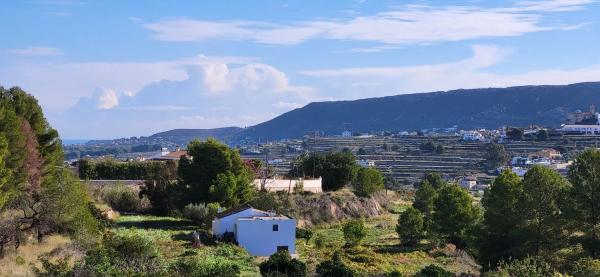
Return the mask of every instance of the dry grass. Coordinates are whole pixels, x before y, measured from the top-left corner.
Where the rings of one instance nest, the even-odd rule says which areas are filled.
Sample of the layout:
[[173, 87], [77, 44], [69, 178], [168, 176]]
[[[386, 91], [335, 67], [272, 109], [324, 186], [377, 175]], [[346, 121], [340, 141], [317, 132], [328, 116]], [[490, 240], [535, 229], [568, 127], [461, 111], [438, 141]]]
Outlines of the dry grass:
[[34, 242], [23, 245], [16, 251], [12, 248], [6, 249], [4, 258], [0, 259], [0, 276], [33, 276], [31, 269], [32, 265], [39, 266], [38, 256], [55, 252], [68, 248], [71, 244], [71, 240], [67, 237], [60, 235], [53, 235], [45, 238], [41, 244]]

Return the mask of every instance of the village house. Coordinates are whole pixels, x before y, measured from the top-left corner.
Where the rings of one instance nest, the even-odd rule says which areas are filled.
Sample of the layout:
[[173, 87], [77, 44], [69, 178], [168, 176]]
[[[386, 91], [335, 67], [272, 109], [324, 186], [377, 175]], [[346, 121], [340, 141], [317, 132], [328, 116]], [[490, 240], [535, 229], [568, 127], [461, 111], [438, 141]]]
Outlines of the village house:
[[463, 188], [469, 190], [470, 190], [476, 186], [477, 184], [477, 180], [475, 177], [471, 176], [467, 177], [465, 177], [461, 179], [460, 178], [459, 185]]
[[180, 160], [182, 156], [188, 156], [187, 151], [188, 150], [182, 150], [178, 148], [177, 147], [175, 151], [170, 151], [166, 148], [163, 148], [160, 154], [154, 157], [150, 158], [150, 160], [161, 161], [165, 161], [172, 160], [176, 161]]
[[286, 216], [256, 209], [247, 204], [235, 208], [229, 209], [218, 214], [212, 222], [212, 235], [221, 238], [231, 233], [238, 245], [246, 249], [251, 255], [258, 256], [269, 256], [280, 250], [287, 250], [290, 254], [295, 255], [296, 220]]

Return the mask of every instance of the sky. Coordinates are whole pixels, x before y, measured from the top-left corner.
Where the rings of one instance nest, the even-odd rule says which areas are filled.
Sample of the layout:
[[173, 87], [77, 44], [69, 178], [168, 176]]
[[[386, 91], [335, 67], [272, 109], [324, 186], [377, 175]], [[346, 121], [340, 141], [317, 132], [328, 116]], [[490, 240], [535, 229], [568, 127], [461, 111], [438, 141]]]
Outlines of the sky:
[[262, 122], [315, 101], [351, 100], [364, 98], [465, 88], [502, 87], [519, 85], [564, 84], [600, 80], [600, 4], [597, 0], [437, 1], [418, 0], [410, 1], [365, 0], [345, 1], [272, 1], [268, 0], [194, 1], [168, 1], [6, 0], [0, 6], [0, 87], [19, 86], [37, 98], [51, 123], [65, 139], [101, 139], [148, 135], [176, 128], [210, 128], [232, 126], [246, 127]]

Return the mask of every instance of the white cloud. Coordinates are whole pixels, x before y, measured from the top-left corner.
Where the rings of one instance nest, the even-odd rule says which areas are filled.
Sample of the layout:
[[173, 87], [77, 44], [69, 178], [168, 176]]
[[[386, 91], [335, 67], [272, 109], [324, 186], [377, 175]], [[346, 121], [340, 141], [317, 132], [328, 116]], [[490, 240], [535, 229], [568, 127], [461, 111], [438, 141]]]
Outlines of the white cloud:
[[[276, 116], [287, 108], [306, 104], [314, 91], [311, 87], [291, 85], [287, 75], [273, 66], [256, 62], [252, 58], [214, 57], [199, 56], [194, 58], [152, 63], [80, 64], [57, 64], [26, 67], [38, 69], [31, 71], [17, 71], [18, 79], [23, 80], [22, 87], [36, 96], [45, 108], [50, 100], [64, 101], [64, 95], [69, 95], [76, 100], [74, 104], [67, 108], [58, 108], [48, 116], [49, 118], [65, 137], [79, 137], [84, 136], [101, 138], [126, 135], [143, 135], [152, 132], [175, 128], [211, 128], [231, 125], [244, 126], [258, 123]], [[32, 82], [42, 84], [47, 86], [31, 86]], [[56, 91], [61, 92], [61, 96], [51, 93]], [[72, 78], [73, 82], [62, 82]]]
[[413, 66], [383, 67], [364, 67], [331, 69], [307, 70], [299, 73], [315, 78], [324, 85], [319, 89], [329, 91], [344, 91], [344, 99], [354, 99], [408, 93], [438, 91], [443, 90], [491, 87], [502, 87], [524, 85], [561, 85], [580, 82], [595, 81], [600, 81], [600, 64], [576, 69], [557, 69], [538, 70], [508, 74], [490, 73], [489, 69], [508, 59], [514, 50], [492, 45], [474, 45], [472, 56], [458, 61], [446, 63]]
[[[341, 19], [306, 21], [284, 24], [254, 21], [216, 21], [194, 20], [185, 18], [159, 21], [142, 25], [151, 32], [154, 39], [165, 41], [199, 41], [213, 39], [241, 41], [249, 41], [266, 44], [279, 44], [283, 45], [296, 44], [315, 38], [377, 42], [387, 44], [416, 44], [449, 41], [458, 41], [481, 38], [518, 36], [528, 33], [559, 29], [563, 30], [577, 28], [580, 24], [564, 26], [544, 26], [544, 13], [572, 11], [583, 9], [594, 0], [550, 0], [548, 1], [523, 1], [509, 7], [489, 8], [474, 6], [456, 6], [436, 7], [421, 5], [409, 5], [393, 10], [372, 15]], [[385, 48], [371, 48], [363, 51], [381, 51]]]
[[119, 103], [119, 96], [117, 92], [111, 89], [103, 89], [102, 93], [98, 96], [98, 103], [97, 108], [105, 110], [110, 109], [118, 105]]
[[17, 56], [54, 56], [63, 55], [62, 51], [56, 48], [48, 47], [29, 47], [27, 48], [10, 49], [5, 52]]

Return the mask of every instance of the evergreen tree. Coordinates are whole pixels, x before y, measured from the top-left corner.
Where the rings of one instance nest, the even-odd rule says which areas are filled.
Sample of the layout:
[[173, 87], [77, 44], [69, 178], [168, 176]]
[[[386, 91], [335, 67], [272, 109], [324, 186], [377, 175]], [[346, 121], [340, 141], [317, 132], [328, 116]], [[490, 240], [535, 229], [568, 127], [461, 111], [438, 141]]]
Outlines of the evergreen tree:
[[401, 242], [406, 245], [414, 245], [418, 244], [420, 240], [424, 237], [425, 225], [424, 218], [421, 212], [411, 207], [410, 207], [400, 214], [396, 228], [398, 234]]
[[546, 167], [538, 166], [533, 166], [525, 175], [523, 181], [523, 196], [519, 203], [518, 207], [524, 223], [522, 229], [525, 235], [525, 242], [523, 243], [524, 251], [528, 254], [536, 256], [540, 255], [545, 256], [553, 255], [555, 250], [560, 249], [566, 241], [566, 233], [563, 214], [566, 200], [564, 196], [568, 193], [570, 186], [566, 180], [555, 171]]
[[414, 208], [420, 211], [424, 214], [427, 219], [433, 214], [435, 200], [437, 196], [437, 192], [435, 188], [428, 182], [430, 181], [424, 180], [421, 184], [415, 194], [415, 198], [412, 205]]
[[369, 197], [374, 193], [383, 189], [384, 189], [384, 178], [380, 171], [374, 168], [359, 168], [353, 185], [355, 194], [362, 197]]
[[433, 226], [433, 230], [440, 234], [449, 238], [451, 242], [460, 247], [464, 245], [464, 237], [465, 231], [475, 223], [476, 223], [480, 216], [480, 210], [473, 204], [473, 200], [467, 191], [461, 188], [456, 184], [447, 184], [440, 189], [434, 203]]
[[519, 227], [522, 222], [522, 212], [518, 209], [519, 203], [523, 196], [523, 185], [519, 177], [514, 173], [509, 170], [505, 170], [494, 180], [489, 190], [485, 192], [482, 202], [485, 211], [483, 221], [484, 228], [479, 253], [480, 264], [484, 266], [495, 266], [499, 261], [511, 258], [519, 258], [518, 248], [521, 243], [519, 232]]
[[234, 204], [249, 200], [253, 189], [252, 185], [253, 177], [251, 170], [244, 163], [240, 157], [238, 152], [213, 139], [209, 139], [205, 142], [201, 142], [197, 140], [191, 142], [188, 146], [188, 154], [191, 159], [185, 157], [180, 160], [178, 170], [178, 175], [183, 186], [182, 201], [179, 202], [180, 206], [184, 206], [190, 203], [203, 203], [214, 202], [213, 199], [218, 200], [221, 205], [230, 204]]
[[576, 158], [575, 162], [570, 168], [568, 176], [572, 187], [569, 194], [570, 198], [569, 202], [570, 206], [568, 217], [572, 223], [571, 226], [577, 231], [583, 232], [585, 234], [582, 240], [582, 244], [587, 251], [595, 258], [600, 258], [600, 229], [597, 228], [600, 224], [600, 151], [595, 149], [591, 149], [586, 151]]

